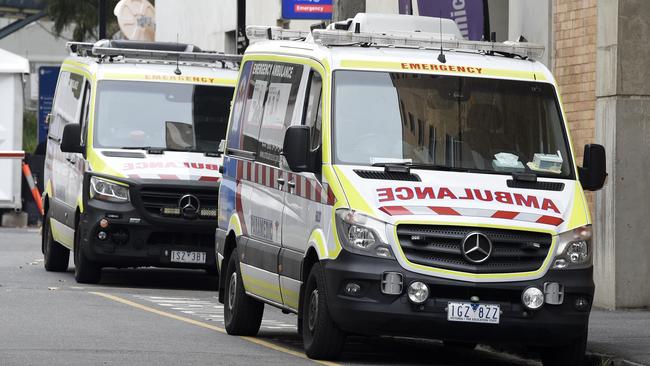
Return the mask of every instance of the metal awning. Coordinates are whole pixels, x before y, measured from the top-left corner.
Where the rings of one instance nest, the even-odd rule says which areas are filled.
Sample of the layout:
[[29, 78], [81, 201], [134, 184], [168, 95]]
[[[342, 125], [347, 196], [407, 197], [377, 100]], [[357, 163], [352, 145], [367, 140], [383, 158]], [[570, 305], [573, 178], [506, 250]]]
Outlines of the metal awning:
[[0, 0], [0, 16], [10, 16], [23, 17], [38, 13], [44, 10], [47, 6], [47, 0]]

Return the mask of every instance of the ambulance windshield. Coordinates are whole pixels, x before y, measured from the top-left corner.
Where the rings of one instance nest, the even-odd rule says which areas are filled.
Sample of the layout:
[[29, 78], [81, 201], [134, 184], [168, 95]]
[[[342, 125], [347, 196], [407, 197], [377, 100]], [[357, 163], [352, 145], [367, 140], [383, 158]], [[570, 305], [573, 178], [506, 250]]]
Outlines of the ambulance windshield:
[[335, 71], [334, 84], [334, 158], [337, 163], [367, 165], [395, 162], [402, 162], [454, 170], [503, 173], [526, 172], [544, 176], [571, 177], [571, 156], [552, 85], [545, 83], [496, 79], [399, 73], [355, 71]]
[[187, 84], [131, 81], [111, 81], [99, 82], [94, 125], [94, 146], [108, 148], [133, 148], [144, 147], [168, 150], [199, 152], [216, 152], [221, 140], [225, 138], [228, 120], [229, 108], [233, 93], [233, 87], [208, 86]]

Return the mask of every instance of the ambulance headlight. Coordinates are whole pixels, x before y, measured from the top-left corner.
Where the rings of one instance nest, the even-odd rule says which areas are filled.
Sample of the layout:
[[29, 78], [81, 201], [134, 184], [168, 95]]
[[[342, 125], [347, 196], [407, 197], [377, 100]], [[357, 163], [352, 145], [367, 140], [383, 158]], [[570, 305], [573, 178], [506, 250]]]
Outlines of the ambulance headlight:
[[122, 203], [129, 202], [129, 189], [127, 185], [123, 184], [119, 184], [115, 182], [93, 176], [90, 179], [90, 198], [109, 202]]
[[585, 225], [561, 234], [557, 238], [557, 244], [556, 255], [553, 264], [553, 269], [576, 269], [587, 268], [593, 265], [592, 244], [592, 229], [591, 225]]
[[353, 253], [382, 258], [394, 258], [386, 236], [386, 223], [348, 209], [340, 209], [336, 211], [336, 226], [339, 240], [343, 248]]
[[348, 230], [348, 242], [353, 246], [360, 249], [365, 249], [369, 246], [373, 245], [376, 241], [372, 231], [368, 228], [362, 226], [356, 225], [351, 225]]

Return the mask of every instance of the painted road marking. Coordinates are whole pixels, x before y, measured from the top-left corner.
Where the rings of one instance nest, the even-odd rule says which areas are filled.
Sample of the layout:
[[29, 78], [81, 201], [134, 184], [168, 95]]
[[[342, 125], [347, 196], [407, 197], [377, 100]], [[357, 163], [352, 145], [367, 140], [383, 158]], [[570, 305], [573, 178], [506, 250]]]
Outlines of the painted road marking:
[[[224, 323], [223, 306], [215, 300], [213, 301], [197, 298], [177, 297], [167, 297], [153, 296], [135, 295], [136, 298], [151, 302], [159, 306], [166, 307], [184, 314], [196, 316], [209, 321], [219, 323], [222, 327]], [[276, 320], [268, 319], [263, 318], [261, 328], [275, 330], [281, 329], [292, 330], [297, 330], [296, 324], [291, 324]]]
[[[91, 294], [99, 296], [116, 302], [159, 315], [211, 330], [221, 333], [227, 334], [225, 329], [217, 326], [196, 320], [160, 310], [117, 296], [101, 292], [88, 292]], [[304, 353], [298, 352], [282, 346], [258, 338], [245, 336], [237, 336], [237, 337], [258, 345], [274, 350], [288, 354], [323, 365], [332, 366], [339, 366], [339, 364], [327, 361], [313, 360], [309, 359]]]

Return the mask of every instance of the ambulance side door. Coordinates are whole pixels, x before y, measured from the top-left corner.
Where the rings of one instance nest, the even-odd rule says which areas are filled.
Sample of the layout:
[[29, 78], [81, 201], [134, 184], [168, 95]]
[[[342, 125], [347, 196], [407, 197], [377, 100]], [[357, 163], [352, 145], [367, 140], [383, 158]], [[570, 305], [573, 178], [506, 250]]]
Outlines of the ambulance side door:
[[[319, 164], [314, 172], [308, 172], [298, 173], [288, 172], [287, 191], [285, 198], [285, 208], [283, 214], [283, 246], [280, 256], [281, 273], [280, 280], [284, 305], [297, 310], [299, 306], [299, 294], [301, 283], [301, 271], [302, 261], [308, 248], [308, 243], [311, 232], [316, 228], [323, 227], [323, 221], [328, 218], [323, 213], [323, 203], [327, 202], [327, 191], [321, 183], [321, 173]], [[302, 112], [299, 119], [294, 121], [292, 125], [306, 125], [311, 127], [311, 150], [319, 154], [321, 142], [321, 120], [322, 76], [317, 71], [306, 67], [305, 75], [306, 83], [304, 96], [302, 100]]]
[[[52, 185], [53, 195], [51, 202], [52, 218], [70, 229], [74, 227], [74, 215], [77, 192], [72, 192], [69, 186], [69, 176], [75, 172], [70, 168], [76, 160], [73, 154], [62, 152], [60, 148], [62, 134], [65, 126], [70, 123], [79, 123], [83, 97], [84, 77], [78, 74], [67, 71], [62, 71], [59, 78], [52, 113], [52, 125], [48, 134], [48, 155], [52, 155], [51, 173], [50, 177]], [[61, 243], [69, 246], [73, 243]]]
[[302, 66], [278, 62], [253, 62], [252, 69], [249, 97], [243, 130], [245, 134], [253, 134], [255, 131], [247, 132], [255, 125], [259, 127], [254, 163], [246, 163], [242, 174], [243, 180], [250, 183], [250, 196], [241, 200], [249, 203], [249, 211], [244, 206], [244, 217], [250, 234], [244, 250], [241, 269], [244, 285], [247, 291], [276, 303], [282, 304], [278, 268], [278, 258], [282, 241], [282, 213], [284, 206], [284, 183], [286, 178], [279, 168], [282, 147], [285, 131], [292, 121], [298, 92], [302, 78]]
[[[68, 153], [67, 159], [69, 172], [68, 177], [68, 185], [67, 204], [71, 207], [76, 208], [83, 190], [83, 178], [86, 166], [86, 162], [84, 154], [78, 153]], [[90, 112], [91, 88], [89, 81], [85, 80], [83, 90], [81, 94], [82, 98], [81, 108], [79, 116], [79, 120], [74, 123], [79, 123], [81, 128], [81, 135], [80, 137], [81, 145], [86, 148], [88, 124]]]

